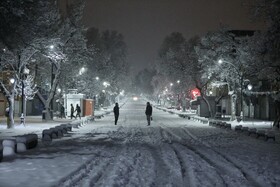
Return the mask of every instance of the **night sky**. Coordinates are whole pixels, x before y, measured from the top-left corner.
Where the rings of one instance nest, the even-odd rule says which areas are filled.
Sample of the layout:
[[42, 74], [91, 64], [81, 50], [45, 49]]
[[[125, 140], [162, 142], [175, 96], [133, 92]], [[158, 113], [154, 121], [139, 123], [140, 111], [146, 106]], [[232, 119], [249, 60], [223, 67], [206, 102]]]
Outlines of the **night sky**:
[[84, 18], [84, 23], [86, 27], [95, 27], [101, 30], [109, 29], [116, 30], [124, 35], [128, 48], [128, 59], [131, 64], [133, 72], [138, 71], [146, 67], [152, 67], [157, 57], [157, 52], [161, 43], [165, 37], [172, 32], [181, 32], [187, 39], [195, 35], [201, 35], [211, 30], [217, 30], [221, 24], [229, 26], [232, 29], [258, 29], [263, 28], [262, 24], [250, 21], [248, 6], [243, 6], [242, 3], [248, 4], [246, 0], [87, 0]]

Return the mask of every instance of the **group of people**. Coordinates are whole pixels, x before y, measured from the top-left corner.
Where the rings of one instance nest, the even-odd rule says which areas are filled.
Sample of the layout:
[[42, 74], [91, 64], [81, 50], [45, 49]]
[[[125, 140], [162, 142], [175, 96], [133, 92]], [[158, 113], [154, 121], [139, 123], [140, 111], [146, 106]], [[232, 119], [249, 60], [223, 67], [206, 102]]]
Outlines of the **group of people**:
[[[146, 107], [145, 114], [147, 118], [148, 127], [149, 126], [150, 126], [152, 119], [152, 112], [153, 110], [151, 105], [150, 102], [147, 102]], [[119, 107], [118, 103], [116, 103], [114, 108], [113, 109], [114, 114], [115, 118], [115, 125], [117, 125], [117, 123], [119, 116]]]
[[[73, 104], [70, 104], [71, 108], [70, 109], [70, 118], [72, 119], [73, 118], [77, 119], [78, 115], [81, 120], [81, 118], [80, 113], [81, 115], [81, 109], [79, 105], [77, 103], [75, 110]], [[76, 116], [74, 116], [74, 114], [76, 111]]]
[[[70, 109], [70, 118], [73, 119], [73, 118], [77, 119], [78, 116], [81, 120], [81, 109], [79, 105], [77, 103], [75, 110], [73, 104], [70, 104], [71, 108]], [[65, 113], [65, 109], [63, 105], [61, 105], [60, 112], [60, 118], [66, 118]], [[73, 114], [76, 112], [76, 115]]]

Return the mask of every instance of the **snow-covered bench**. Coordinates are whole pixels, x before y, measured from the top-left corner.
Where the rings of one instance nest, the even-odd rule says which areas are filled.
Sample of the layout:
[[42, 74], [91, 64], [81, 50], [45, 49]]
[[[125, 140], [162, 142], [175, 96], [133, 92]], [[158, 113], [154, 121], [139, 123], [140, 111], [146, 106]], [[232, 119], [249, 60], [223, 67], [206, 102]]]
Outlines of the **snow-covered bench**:
[[63, 135], [60, 129], [55, 127], [49, 129], [53, 132], [52, 133], [51, 136], [52, 134], [52, 139], [59, 138], [63, 136]]
[[271, 130], [267, 130], [265, 133], [265, 139], [266, 141], [270, 139], [273, 139], [275, 141], [276, 140], [275, 136], [275, 132]]
[[220, 128], [226, 128], [226, 122], [221, 122], [220, 124]]
[[36, 134], [25, 134], [27, 135], [17, 136], [16, 139], [16, 144], [17, 152], [23, 152], [27, 150], [27, 149], [31, 149], [37, 146], [38, 142], [38, 135]]
[[70, 131], [72, 131], [72, 125], [70, 124], [62, 124], [59, 126], [63, 126], [61, 127], [66, 128], [67, 132]]
[[5, 141], [4, 139], [2, 143], [3, 149], [3, 157], [7, 157], [14, 156], [15, 154], [16, 143], [15, 139], [5, 139]]
[[51, 129], [47, 129], [43, 130], [42, 135], [42, 140], [45, 141], [51, 141], [53, 139], [58, 138], [58, 130], [54, 128], [49, 128]]
[[55, 126], [56, 130], [57, 128], [58, 133], [58, 137], [62, 137], [64, 133], [65, 135], [67, 132], [66, 128], [65, 128], [62, 126]]
[[266, 130], [264, 129], [257, 129], [256, 134], [256, 138], [262, 137], [266, 138], [265, 137]]
[[0, 163], [2, 161], [3, 157], [3, 148], [2, 143], [1, 141], [0, 148]]
[[216, 123], [216, 127], [222, 127], [223, 126], [223, 122], [221, 121], [217, 121]]
[[217, 121], [211, 121], [211, 125], [209, 122], [210, 126], [217, 127]]
[[247, 132], [248, 134], [249, 128], [250, 127], [242, 127], [241, 130], [243, 132]]
[[249, 128], [248, 130], [248, 134], [249, 136], [254, 135], [256, 135], [257, 129], [255, 128]]
[[239, 125], [235, 126], [235, 131], [241, 131], [242, 127], [242, 125]]
[[73, 123], [72, 126], [72, 128], [77, 128], [81, 127], [81, 123], [79, 122], [75, 123]]
[[226, 123], [225, 126], [226, 129], [231, 129], [231, 124], [230, 123]]

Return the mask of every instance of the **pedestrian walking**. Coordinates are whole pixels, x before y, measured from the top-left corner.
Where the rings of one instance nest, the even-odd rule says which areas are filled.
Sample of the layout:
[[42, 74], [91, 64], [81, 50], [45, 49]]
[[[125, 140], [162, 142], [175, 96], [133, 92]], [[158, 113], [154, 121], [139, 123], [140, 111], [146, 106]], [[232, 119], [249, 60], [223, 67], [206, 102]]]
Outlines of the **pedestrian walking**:
[[77, 112], [76, 115], [76, 119], [78, 115], [81, 120], [81, 118], [80, 113], [81, 115], [81, 109], [79, 105], [77, 103], [75, 111]]
[[145, 113], [147, 118], [148, 126], [150, 126], [151, 119], [152, 113], [152, 107], [150, 103], [148, 101], [147, 104]]
[[66, 118], [65, 115], [65, 108], [62, 104], [61, 106], [60, 111], [60, 117], [62, 118]]
[[115, 119], [115, 125], [117, 125], [117, 123], [119, 116], [119, 108], [118, 103], [116, 103], [114, 109], [113, 108]]
[[73, 105], [74, 104], [70, 104], [71, 107], [70, 112], [71, 113], [70, 116], [71, 120], [74, 116], [75, 119], [74, 112], [75, 111]]

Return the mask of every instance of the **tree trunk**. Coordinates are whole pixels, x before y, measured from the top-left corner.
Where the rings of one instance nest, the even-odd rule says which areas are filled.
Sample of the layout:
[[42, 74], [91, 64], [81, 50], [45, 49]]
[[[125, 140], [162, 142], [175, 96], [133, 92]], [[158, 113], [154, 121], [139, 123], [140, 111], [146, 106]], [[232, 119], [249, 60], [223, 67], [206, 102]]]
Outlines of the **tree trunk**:
[[7, 117], [7, 127], [8, 129], [13, 128], [14, 128], [14, 94], [12, 94], [8, 99], [7, 97], [9, 104], [9, 117]]
[[236, 101], [237, 97], [236, 94], [232, 94], [231, 97], [231, 119], [229, 120], [233, 121], [236, 120]]
[[[51, 85], [51, 89], [48, 95], [47, 100], [43, 97], [39, 91], [38, 90], [37, 95], [43, 104], [44, 105], [45, 115], [45, 120], [53, 120], [53, 115], [51, 115], [51, 103], [53, 99], [56, 92], [56, 90], [58, 83], [61, 71], [60, 68], [60, 66], [57, 66], [54, 75], [53, 81]], [[53, 76], [52, 74], [51, 76]]]
[[50, 100], [51, 102], [50, 94], [47, 100], [45, 99], [44, 98], [40, 92], [38, 92], [36, 93], [42, 103], [43, 103], [44, 107], [44, 111], [41, 111], [44, 113], [41, 115], [44, 115], [44, 120], [48, 121], [52, 120], [51, 116], [50, 105]]
[[202, 97], [205, 102], [207, 105], [210, 118], [213, 118], [214, 117], [212, 109], [210, 104], [206, 97], [204, 97], [204, 94]]

